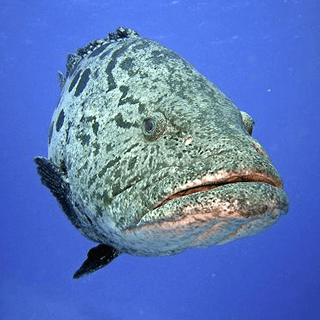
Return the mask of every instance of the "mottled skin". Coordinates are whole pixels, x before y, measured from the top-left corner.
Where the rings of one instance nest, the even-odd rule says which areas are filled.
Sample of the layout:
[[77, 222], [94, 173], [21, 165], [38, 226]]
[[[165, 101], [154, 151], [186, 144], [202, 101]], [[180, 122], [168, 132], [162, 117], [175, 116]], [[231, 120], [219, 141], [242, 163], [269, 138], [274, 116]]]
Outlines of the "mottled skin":
[[[133, 31], [121, 28], [106, 39], [94, 42], [69, 58], [66, 77], [62, 79], [62, 89], [61, 98], [53, 116], [49, 137], [49, 158], [57, 167], [71, 191], [71, 201], [76, 214], [76, 227], [91, 240], [111, 246], [118, 251], [135, 255], [150, 256], [175, 254], [193, 246], [204, 247], [215, 244], [220, 244], [259, 232], [273, 224], [288, 208], [288, 200], [282, 188], [281, 179], [266, 153], [257, 141], [251, 136], [253, 121], [250, 116], [241, 111], [218, 89], [176, 53], [153, 41], [142, 38]], [[171, 195], [181, 190], [175, 197]]]

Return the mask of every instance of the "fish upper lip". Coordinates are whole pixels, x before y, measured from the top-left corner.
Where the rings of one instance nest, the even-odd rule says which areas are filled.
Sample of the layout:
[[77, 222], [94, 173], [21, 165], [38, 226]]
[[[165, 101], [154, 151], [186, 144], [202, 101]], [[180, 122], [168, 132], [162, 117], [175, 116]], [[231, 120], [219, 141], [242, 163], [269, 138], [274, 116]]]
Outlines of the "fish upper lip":
[[207, 191], [228, 184], [243, 182], [255, 182], [268, 184], [278, 188], [283, 188], [282, 182], [278, 177], [270, 176], [263, 172], [257, 172], [243, 171], [241, 172], [235, 172], [231, 173], [223, 172], [219, 172], [215, 174], [208, 174], [199, 179], [196, 179], [185, 184], [177, 188], [171, 193], [166, 196], [157, 203], [152, 209], [156, 209], [160, 207], [165, 203], [171, 200], [188, 195], [199, 192]]

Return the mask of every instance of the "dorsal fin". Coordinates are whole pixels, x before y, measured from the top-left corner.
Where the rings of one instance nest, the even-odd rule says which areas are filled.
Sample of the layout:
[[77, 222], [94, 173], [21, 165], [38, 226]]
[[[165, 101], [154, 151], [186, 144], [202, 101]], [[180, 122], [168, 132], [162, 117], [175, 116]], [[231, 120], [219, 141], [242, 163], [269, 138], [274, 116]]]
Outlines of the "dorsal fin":
[[86, 55], [96, 49], [103, 45], [107, 45], [108, 44], [116, 41], [120, 41], [123, 39], [134, 37], [138, 37], [139, 35], [137, 32], [128, 28], [118, 27], [115, 32], [109, 33], [107, 37], [103, 39], [99, 40], [94, 40], [92, 41], [84, 47], [77, 49], [77, 54], [69, 54], [67, 57], [66, 69], [66, 73], [65, 78], [72, 74], [77, 66]]

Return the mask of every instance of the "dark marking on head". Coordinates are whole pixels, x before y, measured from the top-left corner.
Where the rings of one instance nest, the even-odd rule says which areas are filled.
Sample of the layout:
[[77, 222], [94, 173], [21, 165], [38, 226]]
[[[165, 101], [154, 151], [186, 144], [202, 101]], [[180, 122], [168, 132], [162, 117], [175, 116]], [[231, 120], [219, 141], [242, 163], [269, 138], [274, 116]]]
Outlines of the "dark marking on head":
[[137, 74], [138, 71], [139, 73], [139, 69], [138, 68], [134, 69], [135, 63], [133, 58], [127, 58], [121, 62], [120, 66], [123, 70], [127, 72], [130, 77], [131, 77]]
[[106, 43], [102, 45], [99, 45], [101, 46], [97, 48], [93, 50], [93, 51], [89, 56], [89, 58], [95, 57], [96, 56], [103, 52], [110, 43]]
[[83, 213], [90, 225], [91, 224], [92, 225], [93, 224], [92, 221], [84, 211]]
[[98, 57], [102, 60], [111, 52], [113, 48], [105, 50], [102, 54], [101, 52], [101, 55]]
[[140, 51], [138, 50], [149, 48], [150, 46], [150, 40], [144, 39], [140, 39], [139, 43], [132, 47], [132, 51], [135, 52]]
[[92, 128], [95, 135], [97, 135], [97, 134], [99, 127], [99, 123], [94, 121], [92, 124]]
[[60, 166], [60, 170], [62, 173], [62, 174], [66, 176], [67, 174], [67, 167], [65, 161], [63, 161], [65, 160], [61, 161]]
[[170, 50], [163, 51], [159, 50], [155, 50], [151, 53], [152, 55], [150, 59], [152, 60], [153, 64], [158, 65], [165, 63], [168, 59], [172, 59], [181, 61], [181, 59], [178, 54]]
[[86, 86], [89, 80], [90, 75], [91, 73], [91, 71], [88, 67], [82, 74], [78, 84], [75, 92], [75, 96], [77, 97], [82, 93]]
[[97, 206], [96, 207], [95, 211], [97, 216], [100, 217], [102, 217], [103, 213], [103, 211], [101, 207]]
[[129, 90], [129, 87], [127, 86], [120, 86], [119, 89], [122, 93], [122, 95], [119, 101], [118, 106], [123, 105], [127, 103], [132, 105], [135, 104], [139, 103], [139, 100], [137, 99], [135, 99], [131, 96], [127, 97], [127, 94]]
[[145, 105], [141, 103], [139, 103], [139, 108], [138, 109], [140, 114], [144, 113], [145, 111]]
[[153, 166], [153, 160], [154, 158], [153, 157], [149, 157], [149, 167], [152, 168]]
[[90, 135], [88, 134], [81, 134], [77, 136], [77, 139], [80, 140], [82, 145], [85, 146], [89, 146], [90, 140]]
[[137, 99], [135, 99], [131, 96], [128, 97], [124, 99], [120, 100], [118, 106], [123, 105], [127, 103], [132, 105], [140, 103], [139, 102], [139, 100]]
[[129, 148], [124, 151], [124, 154], [128, 153], [133, 149], [138, 146], [139, 146], [139, 143], [134, 143], [136, 144], [131, 145]]
[[97, 175], [95, 174], [91, 176], [90, 177], [88, 180], [88, 187], [92, 186], [92, 184], [96, 181], [97, 177]]
[[97, 135], [98, 130], [99, 128], [99, 124], [96, 120], [96, 116], [91, 116], [85, 117], [84, 114], [80, 120], [81, 122], [85, 123], [89, 123], [91, 122], [92, 129], [95, 135]]
[[120, 67], [124, 70], [128, 71], [130, 68], [131, 70], [134, 65], [133, 61], [135, 60], [132, 58], [127, 58], [125, 59], [121, 62]]
[[97, 79], [99, 75], [99, 69], [97, 69], [92, 76], [93, 79]]
[[140, 127], [135, 123], [128, 122], [124, 120], [123, 119], [122, 115], [123, 114], [119, 113], [115, 116], [115, 120], [118, 127], [125, 128], [127, 129], [133, 127]]
[[53, 121], [50, 125], [48, 135], [48, 144], [50, 145], [52, 137], [53, 131], [54, 122]]
[[116, 62], [116, 60], [114, 59], [110, 61], [106, 69], [107, 76], [108, 88], [107, 92], [108, 92], [116, 88], [117, 86], [114, 78], [112, 74], [112, 70], [115, 66]]
[[100, 147], [99, 143], [95, 142], [93, 144], [94, 152], [94, 156], [97, 156], [99, 153]]
[[114, 51], [111, 57], [110, 56], [110, 61], [105, 71], [106, 71], [108, 77], [107, 78], [108, 84], [108, 88], [107, 92], [108, 92], [116, 88], [117, 86], [115, 80], [113, 76], [112, 71], [115, 67], [116, 66], [118, 57], [122, 55], [125, 51], [126, 52], [129, 46], [133, 44], [131, 43], [127, 43], [129, 44], [122, 44], [120, 48]]
[[[105, 206], [106, 206], [110, 205], [112, 201], [112, 197], [109, 196], [108, 190], [104, 190], [103, 195], [103, 202]], [[102, 217], [102, 212], [101, 215]]]
[[58, 133], [63, 125], [64, 121], [64, 110], [62, 109], [59, 114], [56, 124], [56, 130]]
[[127, 86], [120, 86], [119, 89], [122, 93], [122, 95], [120, 99], [120, 100], [125, 98], [129, 90], [129, 87]]
[[137, 161], [137, 157], [132, 157], [134, 158], [131, 158], [128, 164], [128, 171], [131, 171], [134, 167]]
[[81, 69], [80, 71], [78, 71], [76, 75], [74, 77], [68, 89], [69, 92], [71, 92], [78, 81], [80, 77], [81, 73]]
[[68, 125], [66, 132], [66, 143], [69, 143], [69, 137], [70, 139], [69, 135], [69, 132], [72, 125], [72, 122], [70, 121], [69, 120]]
[[100, 178], [106, 173], [107, 169], [111, 168], [112, 167], [117, 163], [119, 162], [121, 158], [119, 157], [117, 157], [107, 163], [100, 171], [98, 174], [99, 178]]
[[113, 145], [111, 144], [107, 144], [106, 147], [106, 152], [108, 152], [112, 150], [113, 149]]
[[122, 192], [123, 190], [120, 185], [119, 183], [114, 183], [112, 186], [112, 194], [113, 198]]
[[115, 159], [109, 161], [106, 165], [105, 167], [107, 168], [107, 169], [112, 167], [116, 164], [121, 160], [121, 157], [118, 157], [114, 158]]

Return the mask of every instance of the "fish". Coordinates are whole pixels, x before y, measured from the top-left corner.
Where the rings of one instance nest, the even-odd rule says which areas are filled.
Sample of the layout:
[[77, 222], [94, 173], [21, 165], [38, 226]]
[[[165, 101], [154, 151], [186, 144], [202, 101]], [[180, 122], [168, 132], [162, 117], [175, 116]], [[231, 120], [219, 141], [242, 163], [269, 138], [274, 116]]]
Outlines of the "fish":
[[130, 28], [120, 27], [103, 39], [93, 41], [73, 54], [68, 55], [65, 75], [59, 73], [61, 92], [60, 99], [52, 117], [48, 137], [48, 158], [40, 156], [34, 158], [42, 183], [50, 190], [68, 219], [81, 234], [98, 245], [90, 249], [84, 262], [74, 275], [75, 280], [100, 269], [122, 254], [141, 256], [165, 256], [178, 254], [189, 248], [205, 248], [215, 245], [220, 245], [262, 232], [276, 223], [282, 215], [288, 212], [289, 200], [284, 190], [282, 180], [264, 149], [252, 135], [254, 120], [248, 113], [239, 110], [231, 100], [189, 63], [173, 51], [155, 41], [144, 38]]

